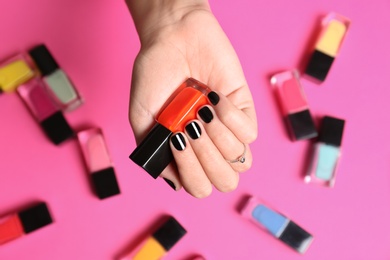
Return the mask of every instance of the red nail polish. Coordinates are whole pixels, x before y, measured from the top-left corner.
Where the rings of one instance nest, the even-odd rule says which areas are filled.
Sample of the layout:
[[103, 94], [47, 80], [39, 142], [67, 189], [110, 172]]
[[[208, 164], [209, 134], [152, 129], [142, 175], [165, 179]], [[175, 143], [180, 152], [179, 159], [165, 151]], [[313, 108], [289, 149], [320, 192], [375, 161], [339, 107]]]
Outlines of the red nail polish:
[[49, 211], [45, 203], [41, 203], [31, 207], [23, 210], [19, 212], [7, 215], [0, 218], [0, 245], [23, 236], [52, 223], [53, 222]]
[[157, 123], [155, 125], [142, 142], [137, 147], [130, 156], [130, 159], [147, 171], [153, 178], [157, 178], [169, 163], [173, 160], [173, 156], [169, 144], [170, 137], [173, 132], [184, 132], [185, 125], [190, 121], [196, 119], [197, 111], [203, 106], [209, 103], [207, 96], [210, 90], [206, 85], [192, 78], [189, 78], [178, 88], [181, 89], [175, 97], [171, 101], [159, 114], [156, 119]]

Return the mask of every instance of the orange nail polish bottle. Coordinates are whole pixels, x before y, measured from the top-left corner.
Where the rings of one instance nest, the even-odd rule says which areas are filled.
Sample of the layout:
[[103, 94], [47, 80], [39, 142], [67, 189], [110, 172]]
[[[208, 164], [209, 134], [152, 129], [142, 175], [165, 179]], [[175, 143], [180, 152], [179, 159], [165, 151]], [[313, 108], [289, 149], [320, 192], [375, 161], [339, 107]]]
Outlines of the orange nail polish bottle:
[[172, 133], [179, 131], [183, 132], [186, 124], [190, 121], [196, 118], [197, 111], [203, 106], [209, 103], [207, 96], [210, 90], [206, 85], [192, 78], [189, 78], [180, 86], [177, 95], [173, 97], [171, 101], [159, 114], [156, 119], [156, 123], [145, 138], [130, 155], [130, 159], [149, 173], [153, 178], [157, 178], [166, 167], [174, 158], [170, 149], [169, 140]]

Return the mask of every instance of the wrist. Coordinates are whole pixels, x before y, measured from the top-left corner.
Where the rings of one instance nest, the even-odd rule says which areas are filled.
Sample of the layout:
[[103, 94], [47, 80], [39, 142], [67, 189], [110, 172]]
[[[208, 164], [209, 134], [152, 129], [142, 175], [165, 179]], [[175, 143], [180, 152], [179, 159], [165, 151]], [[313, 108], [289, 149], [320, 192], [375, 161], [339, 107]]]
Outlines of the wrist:
[[175, 24], [188, 14], [198, 10], [210, 11], [208, 0], [125, 0], [131, 13], [142, 45], [154, 38], [158, 33], [162, 29]]

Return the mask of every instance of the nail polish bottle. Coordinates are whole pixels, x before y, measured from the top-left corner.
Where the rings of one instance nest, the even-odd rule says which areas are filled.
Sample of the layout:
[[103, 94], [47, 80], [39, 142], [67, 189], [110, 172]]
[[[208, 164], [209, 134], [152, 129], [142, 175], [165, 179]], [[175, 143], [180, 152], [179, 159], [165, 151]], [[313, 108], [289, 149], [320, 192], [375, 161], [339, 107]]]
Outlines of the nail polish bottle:
[[155, 125], [144, 139], [130, 155], [130, 159], [149, 173], [153, 178], [157, 178], [166, 167], [173, 159], [173, 157], [169, 143], [170, 138], [173, 132], [179, 131], [184, 132], [185, 125], [190, 121], [196, 118], [197, 111], [203, 106], [209, 103], [207, 97], [210, 90], [206, 85], [192, 78], [188, 78], [180, 87], [178, 93], [162, 111], [157, 116]]
[[304, 92], [299, 79], [299, 74], [297, 70], [293, 70], [275, 74], [271, 79], [271, 83], [277, 97], [290, 134], [290, 136], [293, 141], [298, 140], [302, 140], [314, 138], [318, 135], [309, 108]]
[[45, 133], [52, 142], [57, 145], [70, 138], [74, 136], [74, 133], [60, 110], [52, 100], [49, 96], [42, 81], [37, 78], [35, 78], [17, 88], [17, 92], [28, 108], [36, 120], [38, 121]]
[[197, 256], [192, 259], [193, 260], [207, 260], [202, 256]]
[[28, 56], [23, 54], [18, 55], [13, 57], [1, 63], [0, 64], [0, 92], [11, 92], [15, 90], [18, 86], [28, 81], [34, 77], [38, 75], [38, 72], [33, 64], [31, 60]]
[[45, 203], [40, 203], [34, 206], [23, 210], [19, 212], [0, 217], [0, 245], [23, 236], [41, 228], [50, 224], [53, 222], [49, 211]]
[[338, 53], [347, 31], [350, 23], [348, 19], [338, 14], [334, 13], [329, 13], [322, 21], [321, 30], [314, 49], [312, 53], [309, 61], [306, 68], [305, 73], [307, 75], [311, 78], [320, 83], [324, 81], [329, 72], [333, 62], [336, 57]]
[[301, 254], [305, 253], [308, 248], [313, 240], [313, 236], [306, 231], [295, 223], [293, 221], [266, 204], [266, 203], [254, 197], [250, 197], [242, 209], [241, 214], [244, 218], [248, 219], [253, 223], [287, 245]]
[[79, 142], [88, 170], [90, 174], [94, 189], [97, 195], [100, 199], [104, 199], [115, 195], [120, 194], [120, 190], [117, 181], [115, 173], [101, 129], [97, 128], [91, 128], [77, 133]]
[[322, 121], [322, 123], [318, 140], [314, 146], [314, 150], [313, 155], [309, 169], [304, 179], [306, 183], [311, 182], [315, 182], [327, 186], [333, 187], [335, 183], [335, 179], [337, 167], [340, 159], [341, 153], [341, 144], [343, 132], [345, 121], [334, 117], [325, 116]]
[[52, 97], [58, 104], [62, 111], [70, 111], [75, 109], [81, 105], [83, 101], [77, 90], [63, 70], [59, 67], [57, 63], [45, 45], [42, 44], [35, 47], [29, 51], [30, 56], [31, 56], [41, 73], [44, 81], [49, 91], [48, 91]]
[[174, 217], [170, 217], [167, 221], [158, 228], [153, 234], [149, 236], [140, 243], [138, 245], [135, 249], [130, 252], [124, 254], [119, 260], [158, 260], [163, 258], [168, 252], [187, 232]]

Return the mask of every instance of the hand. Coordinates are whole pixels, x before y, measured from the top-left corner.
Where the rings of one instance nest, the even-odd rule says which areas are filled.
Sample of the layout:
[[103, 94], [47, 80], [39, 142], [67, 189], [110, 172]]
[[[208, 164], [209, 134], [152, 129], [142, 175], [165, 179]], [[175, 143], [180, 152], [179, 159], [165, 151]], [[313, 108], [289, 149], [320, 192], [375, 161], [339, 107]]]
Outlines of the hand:
[[[172, 4], [165, 10], [161, 7], [156, 9], [155, 14], [149, 8], [145, 19], [142, 15], [133, 14], [135, 7], [131, 7], [133, 1], [128, 1], [141, 41], [141, 49], [135, 61], [133, 70], [129, 116], [130, 121], [137, 143], [141, 142], [155, 122], [155, 117], [170, 96], [187, 77], [192, 77], [208, 85], [219, 97], [218, 105], [206, 106], [198, 115], [198, 119], [191, 122], [184, 133], [174, 134], [172, 140], [183, 137], [186, 144], [185, 149], [181, 151], [177, 150], [171, 142], [171, 147], [177, 165], [171, 163], [160, 175], [178, 191], [182, 186], [189, 193], [198, 198], [206, 197], [211, 193], [213, 184], [219, 191], [226, 192], [234, 190], [238, 185], [239, 173], [247, 170], [251, 167], [252, 155], [248, 144], [254, 141], [257, 136], [257, 123], [253, 100], [239, 61], [233, 48], [216, 19], [211, 12], [207, 3], [200, 1], [193, 5]], [[245, 162], [230, 163], [225, 160], [237, 159], [244, 151], [244, 142], [246, 151]], [[200, 127], [201, 135], [197, 138], [191, 137], [191, 129], [194, 125]]]

